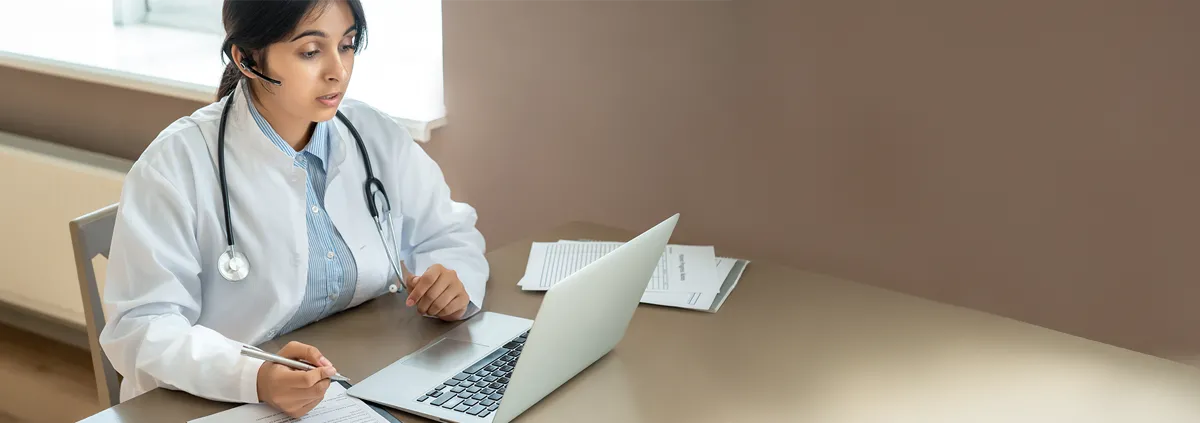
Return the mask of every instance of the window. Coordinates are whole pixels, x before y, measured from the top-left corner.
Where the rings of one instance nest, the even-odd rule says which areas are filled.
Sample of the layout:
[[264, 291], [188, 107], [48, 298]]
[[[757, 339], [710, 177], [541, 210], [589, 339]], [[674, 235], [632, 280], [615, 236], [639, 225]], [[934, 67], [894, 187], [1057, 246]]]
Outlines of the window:
[[[220, 49], [224, 34], [220, 16], [223, 0], [32, 0], [5, 3], [0, 19], [0, 65], [211, 103], [224, 66]], [[432, 129], [444, 123], [441, 22], [441, 0], [362, 0], [370, 28], [367, 47], [358, 57], [347, 97], [360, 99], [389, 114], [406, 127], [417, 141], [428, 141]]]

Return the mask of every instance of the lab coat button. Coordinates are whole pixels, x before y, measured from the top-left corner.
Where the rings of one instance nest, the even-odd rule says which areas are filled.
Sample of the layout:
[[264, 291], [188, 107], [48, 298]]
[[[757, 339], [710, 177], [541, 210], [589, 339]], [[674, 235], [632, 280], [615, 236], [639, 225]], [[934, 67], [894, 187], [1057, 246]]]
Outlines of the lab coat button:
[[327, 257], [328, 259], [332, 259], [335, 257], [335, 253], [331, 251], [327, 253]]
[[312, 206], [311, 210], [313, 214], [317, 214], [319, 213], [319, 209], [316, 205]]

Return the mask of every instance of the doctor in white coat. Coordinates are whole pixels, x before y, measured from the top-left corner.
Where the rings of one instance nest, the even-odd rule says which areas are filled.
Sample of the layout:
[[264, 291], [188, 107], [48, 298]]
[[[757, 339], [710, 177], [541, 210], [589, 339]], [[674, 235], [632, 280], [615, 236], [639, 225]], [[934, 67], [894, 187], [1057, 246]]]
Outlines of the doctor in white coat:
[[[227, 37], [223, 50], [229, 60], [217, 101], [169, 125], [147, 148], [129, 172], [121, 195], [103, 298], [108, 322], [99, 338], [104, 352], [123, 377], [122, 401], [161, 386], [220, 401], [269, 404], [295, 417], [306, 413], [319, 402], [337, 368], [313, 346], [292, 342], [278, 354], [321, 365], [313, 371], [300, 371], [240, 355], [240, 346], [257, 344], [385, 294], [397, 278], [393, 263], [402, 260], [415, 276], [401, 282], [408, 304], [427, 316], [449, 320], [466, 319], [481, 309], [489, 270], [473, 207], [453, 200], [439, 168], [395, 121], [364, 103], [344, 99], [356, 55], [366, 34], [366, 21], [359, 0], [288, 1], [226, 1], [223, 14]], [[349, 126], [335, 116], [340, 109], [361, 136], [373, 171], [389, 198], [394, 236], [377, 231], [364, 188], [368, 172]], [[229, 280], [218, 270], [231, 241], [245, 259], [236, 273], [250, 269], [241, 280]], [[222, 153], [232, 234], [228, 234], [220, 171]], [[218, 147], [223, 113], [226, 108], [223, 151]]]

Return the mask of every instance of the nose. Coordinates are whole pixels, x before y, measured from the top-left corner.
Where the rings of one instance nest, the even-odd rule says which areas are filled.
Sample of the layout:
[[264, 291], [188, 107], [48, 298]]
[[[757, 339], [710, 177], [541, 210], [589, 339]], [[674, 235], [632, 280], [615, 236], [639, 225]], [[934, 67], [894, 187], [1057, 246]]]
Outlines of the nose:
[[348, 75], [348, 70], [345, 65], [346, 65], [344, 60], [336, 55], [329, 55], [333, 57], [329, 67], [326, 70], [326, 80], [332, 82], [340, 82], [346, 79]]

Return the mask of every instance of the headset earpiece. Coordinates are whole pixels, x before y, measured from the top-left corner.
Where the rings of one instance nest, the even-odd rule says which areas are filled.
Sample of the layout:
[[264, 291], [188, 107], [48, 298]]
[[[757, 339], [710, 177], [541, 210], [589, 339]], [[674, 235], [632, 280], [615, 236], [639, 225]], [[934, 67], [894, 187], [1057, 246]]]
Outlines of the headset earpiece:
[[243, 59], [240, 63], [241, 69], [248, 71], [263, 80], [277, 86], [281, 86], [281, 81], [268, 77], [253, 68], [255, 63], [249, 56], [248, 52], [239, 47], [243, 55]]

